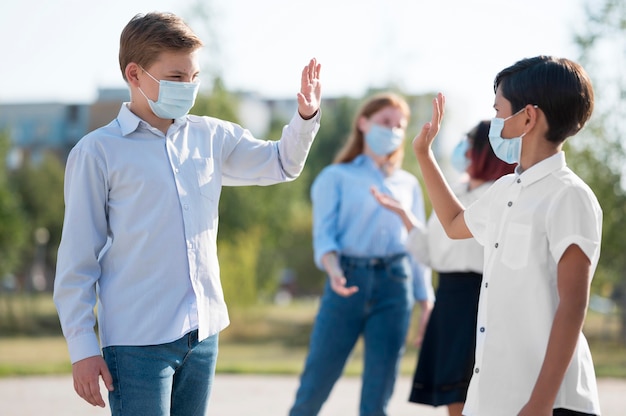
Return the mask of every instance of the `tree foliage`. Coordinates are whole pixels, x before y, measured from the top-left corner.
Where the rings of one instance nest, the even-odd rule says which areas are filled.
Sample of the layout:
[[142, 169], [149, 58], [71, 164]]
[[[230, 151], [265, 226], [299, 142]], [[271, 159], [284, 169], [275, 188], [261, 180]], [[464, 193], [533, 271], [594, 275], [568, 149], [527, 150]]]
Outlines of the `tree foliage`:
[[27, 232], [25, 231], [27, 223], [27, 218], [22, 214], [20, 197], [10, 182], [6, 162], [10, 145], [10, 140], [7, 134], [0, 133], [0, 283], [9, 283], [4, 280], [9, 278], [9, 275], [14, 273], [21, 260], [21, 255], [27, 242]]
[[626, 255], [626, 245], [622, 231], [626, 229], [626, 171], [624, 167], [626, 127], [623, 122], [626, 112], [626, 21], [626, 0], [588, 1], [586, 8], [587, 23], [574, 38], [581, 51], [580, 61], [592, 78], [595, 92], [595, 106], [594, 115], [585, 130], [568, 145], [568, 163], [593, 189], [603, 209], [603, 232], [601, 256], [593, 285], [595, 291], [605, 296], [611, 296], [621, 307], [621, 339], [626, 343]]

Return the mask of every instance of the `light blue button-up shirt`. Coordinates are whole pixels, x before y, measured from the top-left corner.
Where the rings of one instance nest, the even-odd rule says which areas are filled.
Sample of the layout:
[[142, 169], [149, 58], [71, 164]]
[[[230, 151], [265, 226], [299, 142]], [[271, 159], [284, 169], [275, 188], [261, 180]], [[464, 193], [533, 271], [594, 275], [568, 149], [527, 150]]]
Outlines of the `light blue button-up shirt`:
[[[323, 169], [314, 182], [311, 189], [311, 197], [313, 205], [313, 235], [314, 257], [316, 265], [323, 270], [321, 260], [323, 255], [329, 252], [359, 257], [382, 257], [406, 252], [406, 244], [408, 233], [399, 216], [391, 211], [381, 206], [370, 192], [372, 186], [398, 200], [406, 207], [421, 221], [425, 222], [425, 212], [422, 192], [417, 177], [399, 168], [388, 177], [380, 170], [369, 156], [361, 154], [349, 163], [333, 164]], [[414, 284], [416, 300], [433, 299], [430, 277], [430, 269], [415, 263], [414, 272]]]
[[[200, 340], [217, 333], [230, 323], [220, 282], [216, 245], [219, 196], [223, 185], [266, 185], [295, 179], [302, 171], [310, 146], [319, 127], [320, 114], [306, 122], [296, 113], [278, 141], [256, 140], [250, 132], [235, 124], [213, 118], [188, 115], [176, 120], [165, 134], [141, 120], [123, 104], [116, 120], [81, 139], [68, 156], [65, 179], [65, 217], [62, 238], [58, 254], [54, 298], [72, 362], [100, 354], [100, 347], [115, 345], [149, 345], [170, 342], [197, 328]], [[94, 329], [96, 300], [98, 308], [99, 344]]]

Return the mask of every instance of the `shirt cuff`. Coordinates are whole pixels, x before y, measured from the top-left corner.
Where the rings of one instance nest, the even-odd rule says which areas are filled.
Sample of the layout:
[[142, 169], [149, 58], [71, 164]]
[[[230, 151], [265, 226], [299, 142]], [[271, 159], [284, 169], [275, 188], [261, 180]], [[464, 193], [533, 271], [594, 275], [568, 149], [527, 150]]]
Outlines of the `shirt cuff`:
[[96, 356], [100, 356], [101, 352], [99, 343], [95, 333], [87, 333], [67, 340], [70, 359], [72, 364], [89, 357]]

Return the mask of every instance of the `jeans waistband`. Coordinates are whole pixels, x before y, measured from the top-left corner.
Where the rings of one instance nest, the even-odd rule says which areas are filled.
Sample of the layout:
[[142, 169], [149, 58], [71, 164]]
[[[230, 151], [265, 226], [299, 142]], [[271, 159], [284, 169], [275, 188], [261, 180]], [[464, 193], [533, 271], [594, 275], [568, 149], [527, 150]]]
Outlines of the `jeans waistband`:
[[340, 255], [340, 263], [344, 266], [356, 267], [365, 268], [383, 268], [395, 262], [404, 258], [408, 253], [399, 253], [393, 255], [382, 257], [355, 257], [343, 255]]

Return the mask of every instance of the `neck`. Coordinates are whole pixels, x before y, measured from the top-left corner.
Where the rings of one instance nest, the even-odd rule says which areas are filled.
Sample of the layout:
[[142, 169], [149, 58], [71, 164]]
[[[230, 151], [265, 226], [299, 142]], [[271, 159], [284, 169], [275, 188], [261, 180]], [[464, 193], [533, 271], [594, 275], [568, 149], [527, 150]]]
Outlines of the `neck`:
[[526, 137], [522, 141], [522, 153], [520, 163], [521, 170], [524, 171], [530, 168], [536, 164], [560, 152], [563, 144], [561, 142], [557, 145], [542, 138], [535, 140], [526, 140]]

